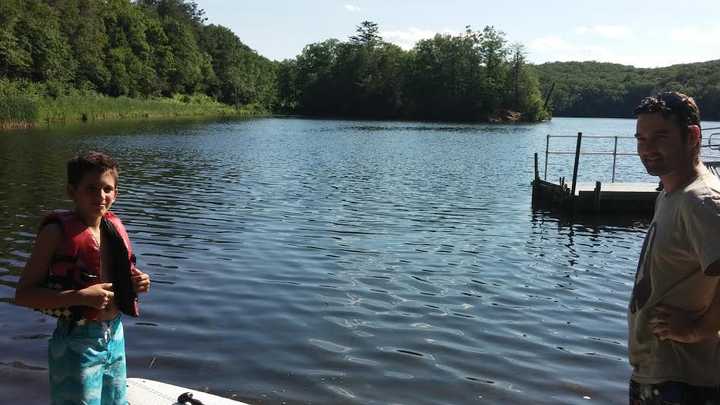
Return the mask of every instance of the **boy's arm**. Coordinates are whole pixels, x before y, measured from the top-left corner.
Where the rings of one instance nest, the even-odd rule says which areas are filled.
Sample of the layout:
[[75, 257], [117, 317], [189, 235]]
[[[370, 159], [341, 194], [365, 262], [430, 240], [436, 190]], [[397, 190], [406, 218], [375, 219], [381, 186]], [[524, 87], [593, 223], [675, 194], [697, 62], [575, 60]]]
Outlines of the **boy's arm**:
[[62, 241], [62, 230], [57, 224], [51, 223], [42, 228], [36, 240], [30, 257], [21, 275], [15, 294], [15, 304], [36, 309], [49, 309], [80, 305], [90, 306], [101, 309], [105, 301], [112, 298], [111, 284], [101, 284], [81, 290], [74, 290], [58, 291], [44, 287], [54, 253]]
[[132, 280], [133, 288], [136, 293], [145, 293], [149, 291], [150, 285], [151, 283], [149, 275], [143, 272], [136, 268], [131, 269], [132, 274], [131, 278]]

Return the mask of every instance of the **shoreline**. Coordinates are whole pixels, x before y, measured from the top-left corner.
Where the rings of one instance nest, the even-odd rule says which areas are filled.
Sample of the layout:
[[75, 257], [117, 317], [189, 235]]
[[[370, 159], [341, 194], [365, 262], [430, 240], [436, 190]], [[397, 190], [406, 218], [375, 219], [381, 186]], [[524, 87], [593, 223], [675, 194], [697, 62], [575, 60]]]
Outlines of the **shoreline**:
[[195, 96], [179, 95], [172, 98], [155, 98], [145, 99], [125, 97], [111, 97], [99, 95], [73, 95], [55, 98], [45, 97], [28, 100], [32, 110], [14, 117], [6, 115], [4, 119], [0, 117], [0, 131], [9, 131], [79, 124], [124, 122], [195, 118], [247, 118], [272, 116], [271, 112], [261, 106], [253, 104], [236, 107], [220, 103], [206, 96]]

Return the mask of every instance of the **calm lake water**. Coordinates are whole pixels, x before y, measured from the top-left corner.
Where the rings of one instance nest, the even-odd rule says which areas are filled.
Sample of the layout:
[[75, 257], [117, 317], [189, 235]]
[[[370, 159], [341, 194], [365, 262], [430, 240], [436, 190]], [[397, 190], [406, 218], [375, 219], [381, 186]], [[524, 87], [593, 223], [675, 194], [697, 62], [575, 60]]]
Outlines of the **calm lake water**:
[[[225, 122], [152, 123], [0, 133], [0, 398], [1, 402], [48, 403], [46, 348], [54, 323], [38, 313], [12, 305], [15, 285], [28, 255], [43, 211], [71, 206], [64, 194], [64, 162], [79, 150], [97, 149], [109, 152], [122, 164], [120, 195], [114, 209], [126, 223], [142, 268], [155, 280], [150, 294], [142, 297], [142, 318], [125, 318], [129, 374], [205, 390], [255, 404], [410, 404], [523, 403], [542, 404], [626, 403], [626, 308], [647, 218], [584, 219], [571, 223], [550, 213], [531, 210], [530, 190], [534, 152], [545, 152], [545, 134], [633, 135], [634, 120], [557, 118], [548, 124], [503, 126], [396, 122], [266, 119]], [[581, 181], [610, 180], [613, 158], [599, 155], [581, 160]], [[618, 158], [617, 181], [655, 181], [644, 173], [635, 156]], [[571, 156], [551, 159], [548, 179], [572, 176]], [[553, 139], [553, 149], [574, 150], [574, 139]], [[620, 150], [633, 150], [633, 140], [620, 140]], [[597, 149], [613, 150], [608, 141]]]

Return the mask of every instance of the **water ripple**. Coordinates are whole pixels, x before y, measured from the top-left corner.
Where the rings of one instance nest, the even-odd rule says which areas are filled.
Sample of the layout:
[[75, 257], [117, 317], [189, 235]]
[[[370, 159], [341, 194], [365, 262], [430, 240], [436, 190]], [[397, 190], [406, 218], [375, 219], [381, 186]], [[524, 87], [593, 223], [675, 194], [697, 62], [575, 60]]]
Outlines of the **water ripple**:
[[[0, 325], [4, 330], [0, 363], [0, 393], [13, 391], [9, 383], [27, 378], [27, 389], [45, 390], [45, 341], [52, 331], [52, 323], [38, 314], [10, 305], [43, 211], [71, 206], [64, 194], [64, 161], [78, 149], [108, 150], [122, 165], [119, 199], [114, 209], [126, 222], [142, 269], [152, 274], [154, 285], [150, 294], [141, 298], [143, 317], [125, 321], [129, 374], [205, 389], [252, 403], [377, 404], [543, 403], [626, 402], [625, 309], [647, 220], [632, 218], [598, 219], [582, 218], [573, 222], [551, 213], [530, 210], [531, 153], [543, 150], [546, 133], [573, 133], [580, 130], [632, 131], [632, 120], [555, 120], [547, 124], [507, 126], [266, 119], [232, 122], [66, 128], [61, 131], [21, 131], [0, 136]], [[620, 162], [623, 180], [645, 179], [637, 162]], [[590, 159], [582, 171], [583, 177], [605, 176], [603, 165]], [[559, 159], [550, 165], [550, 179], [572, 166]]]

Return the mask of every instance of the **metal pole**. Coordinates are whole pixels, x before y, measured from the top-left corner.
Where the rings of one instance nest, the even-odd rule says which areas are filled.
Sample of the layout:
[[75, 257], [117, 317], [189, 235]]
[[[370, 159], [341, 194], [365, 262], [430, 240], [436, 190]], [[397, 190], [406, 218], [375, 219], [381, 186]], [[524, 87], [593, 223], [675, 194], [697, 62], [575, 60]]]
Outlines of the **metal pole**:
[[580, 153], [582, 138], [582, 132], [578, 132], [576, 148], [574, 167], [573, 174], [571, 193], [571, 197], [574, 202], [577, 181]]
[[538, 155], [537, 153], [534, 153], [534, 177], [536, 181], [539, 180]]
[[616, 164], [617, 148], [618, 137], [616, 135], [614, 138], [614, 143], [613, 160], [612, 179], [612, 183], [616, 182], [615, 181]]
[[600, 181], [596, 181], [596, 183], [594, 193], [594, 198], [593, 207], [595, 211], [596, 212], [600, 211], [600, 199], [601, 187], [601, 183]]
[[547, 180], [548, 163], [549, 149], [550, 135], [549, 133], [546, 137], [546, 144], [545, 163], [544, 176], [544, 180]]

